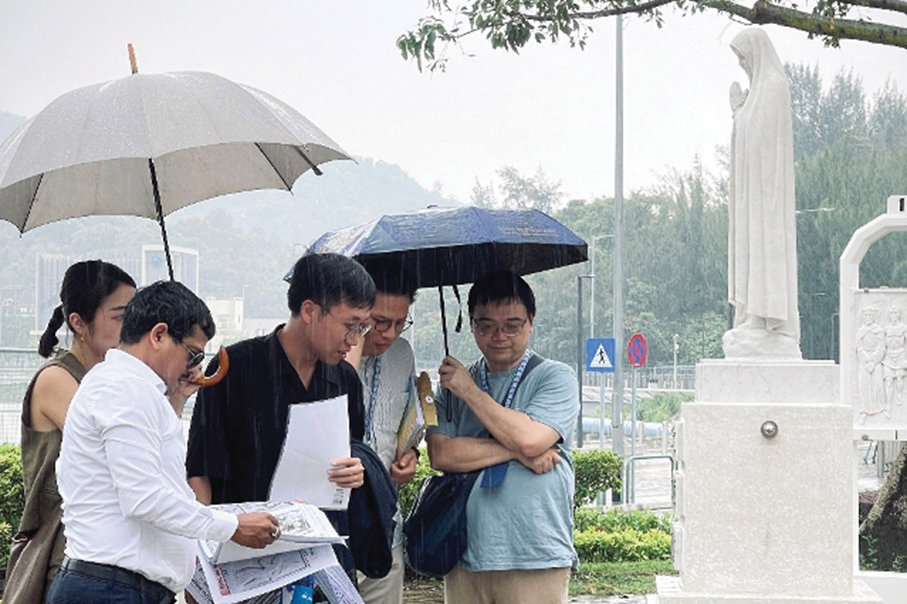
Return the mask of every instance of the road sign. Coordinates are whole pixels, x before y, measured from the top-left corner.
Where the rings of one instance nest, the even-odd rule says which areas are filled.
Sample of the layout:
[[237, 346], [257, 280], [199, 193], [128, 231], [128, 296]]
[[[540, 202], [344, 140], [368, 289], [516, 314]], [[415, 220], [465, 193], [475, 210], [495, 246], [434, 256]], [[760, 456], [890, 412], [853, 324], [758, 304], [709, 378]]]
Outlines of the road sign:
[[586, 371], [593, 372], [615, 372], [614, 362], [616, 351], [616, 340], [613, 338], [587, 338], [586, 343]]
[[631, 336], [628, 342], [627, 351], [627, 357], [629, 362], [632, 366], [637, 368], [642, 366], [646, 363], [648, 349], [646, 340], [643, 335], [637, 333]]

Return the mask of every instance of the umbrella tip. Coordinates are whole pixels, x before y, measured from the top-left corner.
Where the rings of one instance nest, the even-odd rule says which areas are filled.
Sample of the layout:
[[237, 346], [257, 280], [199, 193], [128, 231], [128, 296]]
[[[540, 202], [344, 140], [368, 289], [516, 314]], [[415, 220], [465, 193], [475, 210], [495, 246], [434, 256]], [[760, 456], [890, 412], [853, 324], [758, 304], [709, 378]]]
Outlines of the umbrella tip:
[[138, 73], [137, 63], [136, 61], [134, 49], [132, 44], [128, 42], [127, 49], [128, 47], [128, 52], [131, 68], [131, 73], [134, 74]]

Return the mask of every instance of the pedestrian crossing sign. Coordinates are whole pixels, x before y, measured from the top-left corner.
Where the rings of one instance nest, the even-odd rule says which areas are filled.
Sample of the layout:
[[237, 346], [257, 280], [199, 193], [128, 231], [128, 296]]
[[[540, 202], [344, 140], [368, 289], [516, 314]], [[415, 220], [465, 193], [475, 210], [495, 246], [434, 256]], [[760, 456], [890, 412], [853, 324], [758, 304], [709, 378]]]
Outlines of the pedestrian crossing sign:
[[616, 341], [614, 338], [587, 338], [586, 343], [586, 365], [585, 370], [589, 372], [615, 372], [615, 362]]

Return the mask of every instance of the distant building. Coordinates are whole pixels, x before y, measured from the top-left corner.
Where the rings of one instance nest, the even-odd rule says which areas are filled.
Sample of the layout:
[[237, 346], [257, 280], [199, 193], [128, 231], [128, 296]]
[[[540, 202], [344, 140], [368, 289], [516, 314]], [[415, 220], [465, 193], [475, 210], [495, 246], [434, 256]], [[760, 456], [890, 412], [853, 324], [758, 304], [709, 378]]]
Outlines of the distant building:
[[217, 335], [227, 337], [243, 335], [244, 315], [244, 300], [240, 297], [235, 297], [227, 299], [220, 299], [209, 297], [205, 301], [214, 319]]
[[[65, 272], [69, 266], [76, 262], [92, 259], [98, 259], [98, 254], [90, 253], [77, 255], [47, 254], [37, 254], [36, 259], [35, 310], [35, 332], [39, 334], [43, 332], [54, 310], [60, 303], [60, 290]], [[140, 270], [139, 260], [135, 257], [116, 257], [114, 258], [99, 258], [105, 261], [112, 263], [123, 269], [135, 279]]]
[[[173, 267], [174, 279], [182, 283], [195, 293], [199, 293], [199, 254], [198, 250], [174, 246], [170, 246], [170, 250]], [[147, 285], [160, 280], [169, 280], [168, 268], [163, 245], [142, 245], [141, 252], [141, 271], [139, 285]]]
[[285, 317], [283, 318], [262, 319], [260, 318], [248, 318], [244, 320], [244, 337], [255, 337], [270, 334], [279, 324], [287, 322]]

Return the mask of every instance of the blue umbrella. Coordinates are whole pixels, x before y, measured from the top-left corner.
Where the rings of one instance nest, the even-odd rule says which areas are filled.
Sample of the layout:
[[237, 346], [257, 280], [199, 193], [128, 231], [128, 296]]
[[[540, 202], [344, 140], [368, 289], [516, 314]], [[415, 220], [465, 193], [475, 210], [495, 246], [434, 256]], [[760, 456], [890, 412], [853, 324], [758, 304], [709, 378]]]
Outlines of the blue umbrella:
[[326, 233], [309, 248], [308, 253], [338, 253], [355, 259], [366, 266], [373, 261], [389, 258], [394, 259], [415, 275], [419, 287], [438, 287], [440, 296], [445, 348], [447, 353], [447, 332], [442, 287], [475, 282], [479, 277], [494, 270], [507, 269], [519, 275], [525, 275], [585, 261], [587, 257], [587, 243], [553, 218], [538, 210], [501, 210], [472, 207], [434, 208], [401, 214], [387, 215], [362, 225]]

